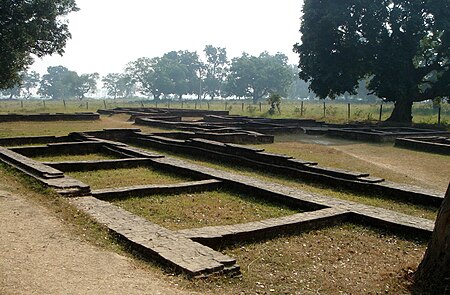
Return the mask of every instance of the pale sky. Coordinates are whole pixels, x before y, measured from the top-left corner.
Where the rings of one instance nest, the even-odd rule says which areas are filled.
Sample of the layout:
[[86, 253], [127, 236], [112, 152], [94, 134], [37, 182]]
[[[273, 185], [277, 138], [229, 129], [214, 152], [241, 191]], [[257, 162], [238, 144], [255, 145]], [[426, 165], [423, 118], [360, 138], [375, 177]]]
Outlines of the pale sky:
[[44, 74], [48, 66], [62, 65], [81, 74], [97, 72], [102, 76], [112, 72], [122, 72], [127, 63], [141, 57], [156, 57], [173, 50], [183, 50], [196, 51], [201, 55], [204, 47], [209, 44], [217, 47], [226, 47], [229, 59], [239, 56], [244, 52], [257, 56], [263, 51], [267, 51], [271, 54], [281, 52], [287, 55], [290, 63], [297, 64], [299, 58], [292, 51], [293, 44], [300, 41], [300, 19], [303, 0], [98, 0], [76, 0], [80, 11], [70, 14], [69, 19], [69, 29], [73, 37], [68, 42], [63, 56], [55, 55], [37, 59], [30, 69]]

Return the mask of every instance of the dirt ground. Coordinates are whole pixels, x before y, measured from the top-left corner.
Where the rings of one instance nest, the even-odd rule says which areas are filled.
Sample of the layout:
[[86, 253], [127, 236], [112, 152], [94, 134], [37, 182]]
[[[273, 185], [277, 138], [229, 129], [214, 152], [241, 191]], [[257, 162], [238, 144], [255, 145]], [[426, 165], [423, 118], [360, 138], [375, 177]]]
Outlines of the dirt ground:
[[448, 156], [394, 147], [393, 143], [367, 143], [333, 138], [324, 136], [302, 135], [289, 135], [287, 136], [280, 136], [275, 144], [265, 146], [270, 151], [288, 154], [300, 159], [316, 161], [321, 165], [358, 171], [367, 172], [374, 176], [401, 183], [410, 184], [445, 192], [449, 184], [450, 166], [450, 156]]
[[47, 211], [47, 209], [24, 197], [10, 192], [0, 181], [0, 294], [170, 294], [190, 294], [174, 285], [161, 274], [152, 273], [151, 270], [141, 268], [129, 258], [91, 245], [69, 232], [63, 223]]

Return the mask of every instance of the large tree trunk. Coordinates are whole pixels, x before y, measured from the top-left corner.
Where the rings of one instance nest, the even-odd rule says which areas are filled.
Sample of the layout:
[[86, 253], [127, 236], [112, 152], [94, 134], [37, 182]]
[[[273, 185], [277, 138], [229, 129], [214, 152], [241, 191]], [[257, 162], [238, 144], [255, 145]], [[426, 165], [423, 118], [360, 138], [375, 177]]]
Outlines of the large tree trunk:
[[395, 102], [394, 108], [391, 115], [386, 121], [390, 122], [406, 124], [410, 125], [412, 122], [412, 108], [413, 102], [406, 99], [400, 99]]
[[433, 294], [443, 294], [450, 291], [450, 183], [436, 220], [432, 238], [429, 244], [424, 257], [417, 270], [414, 277], [417, 287], [424, 288]]

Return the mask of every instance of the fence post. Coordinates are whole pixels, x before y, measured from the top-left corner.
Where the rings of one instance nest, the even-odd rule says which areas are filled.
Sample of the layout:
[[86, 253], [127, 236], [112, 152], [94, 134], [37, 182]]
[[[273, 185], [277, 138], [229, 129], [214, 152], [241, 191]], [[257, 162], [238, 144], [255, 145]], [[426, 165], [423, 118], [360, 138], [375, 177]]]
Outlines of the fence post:
[[207, 104], [208, 110], [210, 110], [210, 105], [208, 101]]
[[63, 100], [64, 109], [66, 110], [66, 103], [64, 99]]
[[323, 116], [325, 119], [326, 115], [326, 103], [324, 99], [323, 106]]
[[88, 111], [89, 108], [89, 104], [87, 100], [86, 102], [86, 108]]
[[380, 107], [379, 117], [379, 121], [380, 123], [382, 119], [383, 105], [381, 102]]
[[43, 101], [43, 106], [45, 110], [46, 107], [45, 100], [41, 100]]
[[242, 103], [242, 111], [244, 111], [244, 103]]
[[300, 116], [303, 117], [304, 107], [304, 101], [301, 101], [301, 103]]
[[259, 102], [259, 111], [262, 112], [262, 104], [263, 103]]
[[440, 128], [441, 124], [441, 105], [439, 105], [438, 112], [438, 128]]
[[23, 101], [21, 99], [21, 108], [23, 108]]
[[351, 116], [351, 105], [352, 104], [348, 103], [348, 120], [350, 120]]

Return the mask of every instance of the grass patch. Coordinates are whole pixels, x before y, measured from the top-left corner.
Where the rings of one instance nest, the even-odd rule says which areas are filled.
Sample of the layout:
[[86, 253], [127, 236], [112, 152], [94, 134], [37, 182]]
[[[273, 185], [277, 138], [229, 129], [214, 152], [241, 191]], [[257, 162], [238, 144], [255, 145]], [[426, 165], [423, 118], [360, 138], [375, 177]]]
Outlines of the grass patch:
[[95, 170], [97, 171], [67, 172], [66, 174], [85, 183], [90, 185], [94, 189], [131, 186], [136, 185], [168, 184], [183, 182], [192, 180], [192, 179], [176, 176], [176, 175], [156, 170], [150, 167], [138, 167], [136, 168], [110, 169]]
[[203, 292], [218, 294], [359, 294], [379, 294], [383, 293], [402, 294], [408, 293], [410, 282], [406, 277], [416, 268], [424, 253], [426, 246], [425, 241], [394, 236], [378, 230], [350, 224], [346, 224], [338, 226], [287, 237], [282, 237], [262, 242], [242, 245], [226, 249], [222, 252], [237, 259], [241, 267], [243, 276], [239, 278], [212, 278], [205, 280], [183, 283], [196, 290]]
[[111, 154], [101, 153], [90, 153], [90, 154], [68, 155], [59, 155], [43, 156], [31, 157], [35, 160], [43, 162], [53, 162], [74, 161], [81, 161], [100, 160], [104, 160], [119, 159], [119, 157]]
[[173, 230], [210, 226], [227, 225], [256, 221], [299, 213], [300, 211], [293, 210], [284, 205], [271, 203], [263, 200], [259, 198], [221, 191], [217, 191], [205, 192], [193, 194], [187, 194], [140, 197], [131, 197], [124, 199], [113, 200], [113, 203], [135, 214], [143, 217], [155, 223]]

